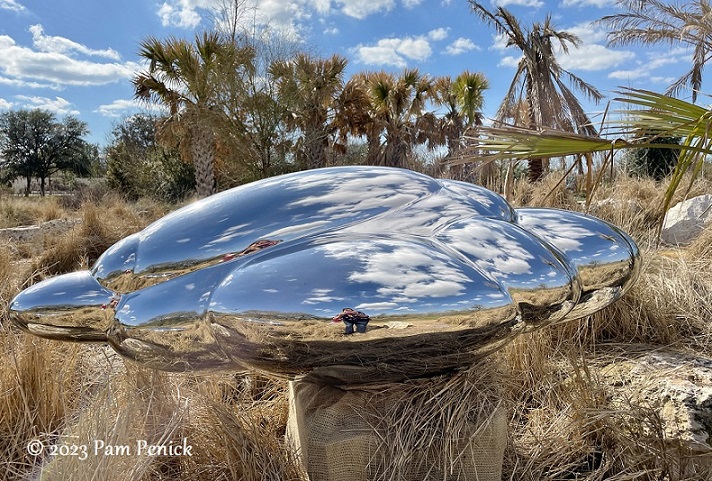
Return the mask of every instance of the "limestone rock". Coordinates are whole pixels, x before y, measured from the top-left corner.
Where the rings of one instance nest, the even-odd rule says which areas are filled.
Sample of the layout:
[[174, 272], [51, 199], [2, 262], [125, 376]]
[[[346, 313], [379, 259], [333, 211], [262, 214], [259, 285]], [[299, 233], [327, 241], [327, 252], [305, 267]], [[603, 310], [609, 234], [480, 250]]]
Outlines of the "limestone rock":
[[666, 439], [683, 441], [692, 451], [702, 454], [712, 453], [712, 359], [703, 358], [670, 351], [656, 351], [646, 353], [636, 358], [613, 362], [600, 371], [601, 380], [610, 386], [614, 394], [612, 403], [646, 406], [657, 410], [663, 425]]
[[704, 228], [708, 224], [712, 221], [712, 194], [707, 194], [692, 198], [677, 204], [670, 209], [665, 216], [661, 237], [662, 241], [669, 244], [686, 244], [692, 241]]

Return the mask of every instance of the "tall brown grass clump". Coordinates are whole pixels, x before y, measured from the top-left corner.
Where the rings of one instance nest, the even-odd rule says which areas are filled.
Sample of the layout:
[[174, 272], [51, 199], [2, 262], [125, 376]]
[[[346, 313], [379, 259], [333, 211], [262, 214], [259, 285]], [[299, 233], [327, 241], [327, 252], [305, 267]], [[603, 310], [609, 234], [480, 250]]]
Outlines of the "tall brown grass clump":
[[[294, 454], [289, 451], [284, 441], [284, 429], [287, 411], [284, 381], [260, 382], [260, 377], [213, 375], [196, 378], [192, 374], [172, 375], [128, 364], [126, 370], [106, 371], [107, 378], [97, 391], [89, 397], [76, 418], [69, 420], [57, 439], [58, 444], [89, 446], [85, 460], [73, 455], [47, 459], [39, 472], [39, 479], [46, 481], [70, 479], [79, 481], [101, 479], [116, 481], [185, 479], [301, 481], [305, 478]], [[182, 446], [179, 454], [146, 455], [146, 448], [139, 452], [140, 442], [156, 446]], [[188, 446], [187, 454], [181, 450]]]
[[161, 216], [164, 209], [155, 207], [151, 210], [147, 210], [151, 204], [139, 208], [128, 204], [116, 196], [105, 196], [98, 205], [84, 204], [79, 212], [80, 221], [72, 230], [57, 235], [45, 237], [45, 251], [33, 264], [34, 271], [41, 276], [55, 275], [90, 267], [103, 252], [116, 242], [126, 236], [140, 230], [157, 217]]
[[30, 455], [26, 447], [30, 441], [35, 440], [48, 444], [56, 437], [67, 416], [78, 408], [81, 377], [78, 367], [79, 346], [65, 346], [60, 350], [53, 343], [24, 335], [3, 326], [0, 330], [0, 357], [3, 361], [3, 368], [0, 372], [0, 460], [0, 479], [10, 480], [23, 479], [37, 468], [38, 458]]
[[65, 210], [61, 207], [59, 202], [54, 197], [36, 198], [7, 197], [0, 202], [0, 228], [14, 227], [34, 225], [40, 222], [63, 218], [66, 214]]

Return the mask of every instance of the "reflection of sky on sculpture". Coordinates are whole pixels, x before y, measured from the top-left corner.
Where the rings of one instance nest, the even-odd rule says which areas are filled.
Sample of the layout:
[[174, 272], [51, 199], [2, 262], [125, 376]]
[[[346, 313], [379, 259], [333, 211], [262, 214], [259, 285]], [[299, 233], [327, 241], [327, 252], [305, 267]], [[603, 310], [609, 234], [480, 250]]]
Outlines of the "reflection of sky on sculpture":
[[127, 270], [133, 270], [136, 258], [136, 252], [139, 240], [139, 234], [133, 234], [119, 241], [113, 245], [99, 257], [92, 268], [92, 272], [98, 279], [102, 279], [108, 276], [123, 272]]
[[[615, 227], [598, 219], [573, 212], [553, 209], [517, 209], [518, 223], [563, 251], [569, 260], [579, 269], [584, 289], [601, 284], [603, 272], [598, 273], [596, 267], [613, 265], [617, 263], [632, 264], [635, 255], [631, 245], [624, 234]], [[618, 282], [618, 278], [609, 278], [605, 280], [613, 285]]]
[[483, 299], [480, 303], [482, 308], [497, 307], [510, 304], [509, 295], [503, 294], [497, 285], [469, 266], [454, 261], [446, 254], [437, 251], [430, 245], [399, 240], [370, 238], [357, 240], [335, 240], [316, 244], [288, 254], [265, 256], [260, 260], [247, 263], [227, 277], [214, 292], [210, 305], [211, 310], [222, 313], [239, 313], [247, 311], [277, 311], [285, 313], [302, 313], [321, 317], [334, 315], [347, 306], [378, 310], [369, 315], [411, 312], [446, 312], [456, 305], [461, 311], [475, 305], [455, 304], [465, 298], [473, 299], [478, 293]]
[[[338, 220], [352, 212], [369, 212], [374, 213], [393, 208], [403, 206], [430, 193], [437, 192], [440, 188], [439, 184], [431, 178], [407, 171], [397, 173], [386, 169], [375, 168], [367, 172], [359, 171], [345, 171], [337, 177], [319, 172], [303, 176], [295, 182], [283, 187], [287, 190], [294, 191], [299, 195], [299, 199], [292, 202], [290, 206], [310, 208], [310, 217], [315, 216]], [[309, 191], [311, 195], [304, 196], [305, 189]]]
[[[560, 294], [559, 303], [567, 300], [571, 294], [571, 284], [576, 274], [563, 265], [552, 251], [538, 239], [515, 225], [492, 219], [472, 219], [456, 223], [437, 235], [443, 243], [466, 255], [469, 261], [481, 271], [490, 275], [509, 290], [554, 290], [565, 288]], [[549, 295], [546, 303], [554, 303]], [[527, 296], [526, 301], [531, 303], [531, 296]]]
[[144, 325], [148, 323], [154, 323], [161, 319], [168, 318], [179, 313], [193, 313], [197, 316], [204, 314], [207, 309], [211, 294], [217, 285], [221, 282], [234, 266], [229, 263], [224, 263], [173, 279], [123, 296], [116, 308], [116, 318], [124, 324], [132, 326]]
[[478, 211], [483, 216], [497, 218], [506, 221], [512, 221], [514, 218], [514, 211], [504, 198], [480, 186], [458, 181], [446, 179], [441, 179], [440, 182], [447, 190], [457, 194], [449, 196], [457, 203], [464, 203], [469, 205]]
[[395, 232], [412, 235], [429, 236], [458, 219], [465, 217], [479, 217], [484, 209], [477, 209], [468, 203], [463, 203], [441, 193], [426, 196], [400, 209], [393, 210], [365, 222], [346, 227], [344, 231], [353, 232], [367, 232], [377, 234], [385, 232]]
[[405, 171], [394, 174], [393, 170], [376, 168], [365, 171], [345, 168], [339, 170], [338, 178], [333, 172], [313, 171], [292, 175], [288, 179], [266, 180], [221, 193], [185, 207], [153, 223], [140, 233], [141, 242], [136, 267], [137, 273], [159, 266], [179, 262], [197, 262], [232, 252], [238, 252], [259, 238], [269, 238], [278, 232], [281, 240], [287, 241], [345, 224], [358, 222], [394, 207], [402, 206], [428, 193], [439, 189], [439, 184], [426, 176]]
[[80, 271], [66, 274], [45, 280], [26, 289], [14, 299], [9, 309], [20, 311], [28, 309], [35, 309], [39, 310], [47, 308], [99, 306], [106, 304], [111, 300], [113, 293], [99, 285], [89, 271]]
[[358, 263], [356, 269], [348, 274], [347, 279], [356, 283], [379, 286], [376, 292], [386, 299], [397, 303], [413, 303], [423, 298], [439, 298], [463, 295], [467, 283], [471, 282], [470, 278], [462, 271], [462, 265], [458, 265], [446, 255], [418, 244], [407, 243], [400, 241], [366, 241], [355, 243], [349, 242], [328, 244], [320, 248], [327, 258], [342, 260], [352, 259]]

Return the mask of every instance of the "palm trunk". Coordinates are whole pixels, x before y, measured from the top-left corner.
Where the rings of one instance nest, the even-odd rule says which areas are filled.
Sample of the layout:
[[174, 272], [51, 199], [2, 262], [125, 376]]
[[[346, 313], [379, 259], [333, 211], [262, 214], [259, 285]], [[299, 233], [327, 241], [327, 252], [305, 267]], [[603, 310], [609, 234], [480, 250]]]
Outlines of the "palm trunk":
[[[543, 177], [544, 167], [544, 163], [542, 158], [534, 158], [528, 160], [528, 178], [530, 182], [537, 182]], [[529, 120], [528, 128], [535, 131], [538, 127], [534, 110], [535, 109], [531, 81], [527, 85], [527, 98], [529, 110], [528, 114]]]
[[214, 167], [214, 146], [212, 133], [207, 129], [197, 126], [192, 129], [191, 148], [191, 152], [195, 169], [196, 191], [199, 198], [208, 197], [216, 192], [215, 186]]

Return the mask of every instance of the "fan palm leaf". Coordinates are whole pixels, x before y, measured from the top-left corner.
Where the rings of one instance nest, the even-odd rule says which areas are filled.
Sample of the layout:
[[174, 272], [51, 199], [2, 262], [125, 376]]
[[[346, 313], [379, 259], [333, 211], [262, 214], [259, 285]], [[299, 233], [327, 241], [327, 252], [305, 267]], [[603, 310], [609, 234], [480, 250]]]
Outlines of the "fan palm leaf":
[[[607, 120], [607, 137], [579, 134], [549, 128], [529, 129], [514, 126], [492, 127], [480, 127], [477, 131], [478, 136], [470, 138], [471, 143], [488, 154], [478, 160], [506, 159], [521, 160], [533, 157], [553, 157], [647, 147], [680, 149], [680, 155], [669, 184], [664, 195], [662, 206], [663, 212], [667, 210], [686, 173], [692, 172], [691, 180], [685, 191], [686, 196], [702, 168], [705, 156], [712, 154], [712, 111], [688, 102], [644, 89], [626, 89], [618, 93], [624, 95], [615, 99], [629, 108], [619, 110], [620, 120]], [[651, 138], [640, 142], [627, 141], [641, 131], [652, 131], [657, 133], [656, 137], [683, 137], [681, 144], [667, 144], [653, 143]], [[468, 162], [472, 159], [463, 159], [458, 162]]]

